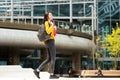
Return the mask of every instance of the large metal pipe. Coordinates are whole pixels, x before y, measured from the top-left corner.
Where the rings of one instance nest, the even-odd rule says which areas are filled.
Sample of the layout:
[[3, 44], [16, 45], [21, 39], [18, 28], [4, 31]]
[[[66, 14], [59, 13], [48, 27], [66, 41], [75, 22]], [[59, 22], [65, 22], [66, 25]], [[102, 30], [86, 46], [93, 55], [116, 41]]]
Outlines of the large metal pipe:
[[[37, 32], [35, 31], [19, 30], [14, 29], [10, 29], [0, 28], [0, 46], [11, 46], [15, 47], [30, 48], [37, 48], [44, 47], [44, 43], [39, 41], [39, 39], [37, 37]], [[76, 50], [80, 50], [91, 51], [92, 47], [92, 41], [88, 39], [80, 37], [74, 36], [70, 36], [61, 34], [57, 34], [56, 41], [56, 45], [57, 49]]]

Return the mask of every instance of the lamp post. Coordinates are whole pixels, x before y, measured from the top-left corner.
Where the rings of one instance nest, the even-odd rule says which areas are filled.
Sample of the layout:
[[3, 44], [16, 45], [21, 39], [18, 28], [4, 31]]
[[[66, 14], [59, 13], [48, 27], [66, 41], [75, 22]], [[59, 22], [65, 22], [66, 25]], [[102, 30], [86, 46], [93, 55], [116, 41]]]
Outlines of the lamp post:
[[93, 41], [92, 46], [92, 54], [93, 62], [92, 60], [93, 65], [93, 69], [95, 69], [95, 61], [94, 50], [95, 50], [94, 47], [94, 9], [93, 5], [88, 6], [91, 7], [92, 20], [92, 43]]

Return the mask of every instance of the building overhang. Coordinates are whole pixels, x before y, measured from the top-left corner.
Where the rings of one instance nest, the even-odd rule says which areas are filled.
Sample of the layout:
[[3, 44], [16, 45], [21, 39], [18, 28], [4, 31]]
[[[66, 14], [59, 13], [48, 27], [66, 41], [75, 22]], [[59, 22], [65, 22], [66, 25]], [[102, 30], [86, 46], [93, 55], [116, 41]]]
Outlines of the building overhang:
[[[0, 46], [14, 47], [23, 48], [32, 48], [30, 49], [37, 48], [44, 48], [45, 46], [43, 42], [40, 42], [37, 36], [37, 32], [39, 27], [39, 25], [18, 23], [2, 22], [0, 22]], [[71, 34], [71, 30], [67, 29], [57, 28], [57, 35], [55, 41], [55, 43], [57, 50], [64, 51], [74, 51], [79, 52], [77, 51], [84, 53], [91, 53], [93, 47], [92, 47], [93, 45], [95, 49], [95, 45], [92, 41], [92, 36], [88, 34], [72, 30], [72, 32]]]
[[[40, 48], [45, 47], [44, 43], [39, 41], [38, 37], [37, 36], [37, 31], [33, 31], [23, 30], [12, 29], [0, 28], [0, 46], [5, 46], [14, 47], [29, 48]], [[63, 34], [57, 34], [55, 41], [56, 47], [57, 49], [64, 50], [68, 50], [72, 51], [70, 50], [78, 51], [83, 50], [87, 51], [91, 51], [93, 45], [94, 45], [91, 40], [86, 38], [74, 36], [71, 35], [71, 36]]]

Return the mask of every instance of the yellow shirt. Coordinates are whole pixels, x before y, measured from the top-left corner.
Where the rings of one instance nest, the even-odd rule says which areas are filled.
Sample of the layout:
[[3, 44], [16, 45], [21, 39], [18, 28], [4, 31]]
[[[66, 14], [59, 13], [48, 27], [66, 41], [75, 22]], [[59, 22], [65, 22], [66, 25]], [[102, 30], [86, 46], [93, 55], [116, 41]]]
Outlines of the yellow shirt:
[[54, 26], [50, 25], [49, 25], [48, 21], [45, 21], [45, 27], [47, 34], [50, 34], [50, 39], [54, 39], [55, 38], [54, 33]]

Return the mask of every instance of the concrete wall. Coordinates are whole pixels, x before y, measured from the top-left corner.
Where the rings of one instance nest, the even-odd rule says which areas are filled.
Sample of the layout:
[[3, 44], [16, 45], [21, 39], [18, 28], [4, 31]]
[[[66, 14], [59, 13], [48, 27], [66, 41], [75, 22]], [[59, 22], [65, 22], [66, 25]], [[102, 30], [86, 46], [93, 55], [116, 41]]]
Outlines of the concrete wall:
[[[23, 30], [12, 29], [0, 28], [0, 46], [7, 46], [25, 48], [39, 48], [44, 47], [44, 43], [39, 41], [39, 39], [37, 37], [37, 31], [33, 31]], [[86, 38], [74, 36], [70, 36], [63, 34], [57, 34], [56, 41], [56, 45], [57, 49], [70, 50], [75, 50], [79, 51], [83, 50], [87, 51], [91, 51], [92, 45], [93, 45], [91, 40]]]

